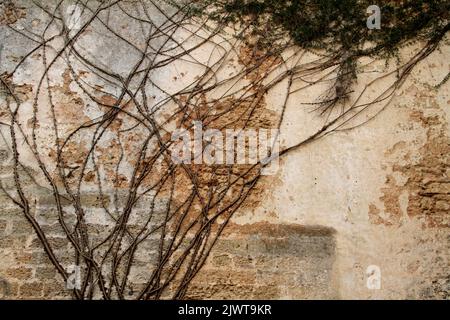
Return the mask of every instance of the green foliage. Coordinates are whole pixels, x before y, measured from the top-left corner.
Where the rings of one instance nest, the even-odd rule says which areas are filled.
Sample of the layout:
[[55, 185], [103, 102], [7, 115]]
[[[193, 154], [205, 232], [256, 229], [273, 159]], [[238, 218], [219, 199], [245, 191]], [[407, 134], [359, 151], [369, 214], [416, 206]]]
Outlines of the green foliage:
[[253, 20], [254, 25], [265, 25], [264, 31], [260, 32], [259, 36], [267, 38], [267, 30], [276, 30], [281, 29], [288, 34], [296, 44], [304, 48], [317, 49], [324, 49], [327, 53], [352, 52], [355, 56], [370, 55], [389, 56], [394, 55], [400, 46], [419, 40], [439, 41], [449, 28], [449, 17], [450, 1], [434, 0], [408, 0], [382, 1], [378, 4], [381, 9], [381, 29], [368, 30], [366, 23], [368, 16], [367, 9], [370, 5], [377, 4], [372, 0], [232, 0], [221, 2], [210, 0], [207, 12], [212, 17], [227, 22], [233, 22]]

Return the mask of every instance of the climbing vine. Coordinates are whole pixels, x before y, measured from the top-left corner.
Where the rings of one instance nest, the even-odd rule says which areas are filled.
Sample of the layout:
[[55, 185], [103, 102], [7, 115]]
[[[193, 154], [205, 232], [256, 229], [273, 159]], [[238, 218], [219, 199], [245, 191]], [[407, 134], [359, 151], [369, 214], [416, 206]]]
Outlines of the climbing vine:
[[[312, 87], [326, 87], [319, 100], [301, 101], [297, 106], [311, 109], [323, 118], [323, 124], [307, 138], [281, 149], [274, 158], [283, 156], [333, 132], [350, 129], [367, 121], [357, 119], [375, 109], [374, 115], [390, 104], [394, 94], [415, 67], [439, 47], [449, 29], [448, 13], [449, 3], [441, 1], [389, 1], [382, 4], [382, 26], [380, 30], [369, 30], [366, 25], [368, 1], [348, 0], [323, 0], [141, 1], [34, 1], [29, 5], [42, 14], [41, 28], [17, 28], [16, 23], [25, 17], [24, 8], [16, 8], [21, 15], [2, 19], [4, 28], [32, 44], [27, 52], [11, 67], [1, 67], [2, 94], [1, 128], [11, 147], [13, 187], [1, 185], [3, 191], [19, 207], [32, 226], [50, 261], [65, 281], [70, 279], [69, 265], [81, 266], [81, 284], [71, 289], [74, 298], [139, 299], [183, 298], [188, 295], [189, 285], [204, 265], [217, 240], [232, 217], [258, 189], [264, 163], [241, 165], [172, 163], [170, 151], [174, 144], [170, 134], [173, 127], [193, 131], [193, 122], [201, 122], [205, 128], [227, 129], [264, 128], [281, 129], [293, 96]], [[37, 217], [35, 188], [28, 188], [23, 182], [31, 176], [40, 187], [51, 193], [52, 202], [48, 217], [67, 240], [67, 250], [57, 250], [51, 231]], [[354, 92], [354, 86], [364, 69], [359, 62], [362, 57], [396, 63], [384, 74], [366, 84], [360, 92]], [[91, 222], [92, 205], [84, 196], [87, 190], [95, 195], [101, 212], [109, 222], [99, 226]], [[31, 88], [13, 81], [31, 62], [39, 67]], [[284, 93], [276, 112], [266, 109], [265, 98], [273, 89]], [[186, 64], [197, 71], [193, 78], [182, 72], [169, 81], [166, 75]], [[387, 83], [374, 99], [364, 100], [368, 89], [380, 82]], [[403, 61], [399, 53], [403, 47], [415, 44], [414, 55]], [[30, 153], [37, 170], [31, 173], [20, 148]], [[80, 20], [67, 19], [67, 5], [76, 5]], [[131, 275], [138, 268], [146, 271], [138, 283]], [[64, 70], [60, 84], [55, 84], [56, 70]], [[13, 2], [7, 2], [4, 12], [15, 13]], [[120, 59], [108, 60], [108, 55], [119, 55]], [[229, 63], [237, 61], [230, 72]]]

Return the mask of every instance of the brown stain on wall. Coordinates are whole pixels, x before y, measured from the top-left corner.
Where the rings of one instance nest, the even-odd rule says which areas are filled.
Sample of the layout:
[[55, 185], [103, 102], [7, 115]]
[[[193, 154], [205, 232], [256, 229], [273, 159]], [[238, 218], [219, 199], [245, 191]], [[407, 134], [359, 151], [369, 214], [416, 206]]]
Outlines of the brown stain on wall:
[[26, 14], [25, 8], [16, 6], [13, 1], [4, 1], [6, 2], [0, 4], [0, 25], [8, 25], [16, 23], [19, 19], [25, 18]]
[[[410, 120], [421, 125], [426, 131], [426, 141], [418, 150], [420, 158], [416, 163], [412, 162], [408, 150], [409, 146], [404, 142], [398, 143], [386, 151], [385, 155], [389, 158], [402, 154], [401, 158], [406, 164], [395, 163], [392, 167], [393, 173], [388, 175], [386, 179], [386, 185], [381, 190], [383, 194], [380, 199], [384, 205], [384, 212], [382, 212], [372, 204], [369, 208], [369, 218], [372, 223], [390, 226], [400, 226], [402, 218], [418, 219], [424, 228], [450, 228], [450, 139], [448, 135], [448, 125], [434, 98], [426, 93], [416, 91], [417, 102], [422, 106], [426, 106], [429, 110], [416, 109], [411, 112]], [[408, 195], [408, 201], [406, 214], [401, 210], [400, 196], [405, 193]], [[393, 174], [401, 175], [407, 182], [401, 185]]]
[[[92, 120], [85, 114], [85, 102], [78, 94], [70, 89], [71, 82], [73, 81], [69, 69], [66, 69], [63, 74], [63, 84], [49, 87], [52, 97], [52, 101], [54, 105], [55, 118], [61, 129], [65, 131], [67, 135], [83, 124]], [[52, 118], [50, 114], [48, 118]]]

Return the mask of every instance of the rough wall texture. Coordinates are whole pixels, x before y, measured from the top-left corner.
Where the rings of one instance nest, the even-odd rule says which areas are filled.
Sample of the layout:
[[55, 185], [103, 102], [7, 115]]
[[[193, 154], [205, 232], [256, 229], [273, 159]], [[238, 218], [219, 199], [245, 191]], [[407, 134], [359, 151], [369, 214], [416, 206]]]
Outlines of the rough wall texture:
[[302, 227], [298, 225], [280, 224], [272, 224], [261, 222], [250, 225], [230, 225], [223, 237], [219, 240], [204, 272], [200, 273], [192, 285], [189, 294], [189, 298], [200, 299], [204, 298], [225, 299], [331, 299], [339, 297], [337, 292], [332, 284], [333, 266], [335, 259], [335, 247], [334, 230], [321, 227]]
[[[256, 192], [234, 217], [218, 241], [201, 273], [196, 276], [187, 294], [187, 298], [332, 299], [390, 298], [395, 299], [448, 299], [450, 290], [450, 219], [450, 96], [448, 83], [437, 90], [430, 85], [444, 78], [449, 69], [450, 48], [447, 44], [418, 66], [396, 95], [393, 103], [361, 127], [328, 136], [283, 158], [277, 175], [264, 177]], [[51, 264], [31, 227], [21, 211], [4, 193], [0, 193], [0, 297], [6, 299], [45, 298], [54, 299], [71, 298], [64, 282]], [[28, 157], [21, 182], [33, 192], [32, 213], [50, 235], [49, 240], [60, 259], [71, 258], [73, 253], [57, 222], [54, 199], [49, 191], [36, 185], [36, 167]], [[60, 112], [66, 120], [61, 126], [68, 130], [82, 119], [89, 121], [95, 114], [93, 106], [86, 105], [68, 70], [62, 64], [52, 70], [52, 89], [56, 113]], [[0, 33], [3, 45], [1, 56], [2, 66], [12, 66], [29, 45], [5, 26], [18, 23], [39, 25], [40, 21], [31, 10], [6, 8], [0, 18]], [[83, 191], [82, 201], [88, 212], [87, 220], [90, 233], [100, 240], [104, 227], [113, 223], [102, 210], [126, 199], [107, 190], [103, 196], [88, 189]], [[297, 101], [302, 101], [303, 95], [318, 95], [317, 90], [291, 98], [282, 132], [287, 145], [307, 136], [316, 126], [318, 119], [310, 110], [297, 108]], [[37, 62], [27, 64], [13, 81], [26, 106], [31, 110], [35, 77], [41, 67]], [[130, 296], [144, 284], [143, 274], [150, 272], [144, 262], [158, 254], [151, 238], [137, 254], [138, 262], [130, 272], [135, 286], [128, 288]], [[6, 191], [13, 190], [12, 157], [7, 139], [0, 141], [0, 178]], [[102, 147], [106, 172], [112, 176], [120, 148], [112, 139]], [[381, 273], [381, 289], [368, 289], [367, 267], [377, 265]], [[78, 163], [77, 155], [87, 152], [81, 139], [79, 143], [69, 147], [67, 157]], [[107, 52], [106, 63], [125, 70], [130, 66], [112, 52]], [[136, 226], [143, 223], [139, 214], [147, 209], [151, 200], [143, 198], [132, 218]], [[265, 107], [269, 113], [276, 109], [279, 99], [276, 90], [266, 97]], [[100, 53], [102, 47], [95, 44], [95, 33], [85, 42]], [[159, 77], [176, 83], [172, 69]], [[138, 135], [129, 139], [126, 148], [133, 152], [133, 142], [143, 138]], [[195, 74], [195, 70], [182, 66], [177, 72]], [[114, 184], [119, 187], [128, 177], [118, 177]], [[359, 86], [370, 80], [370, 74], [358, 80]], [[45, 149], [50, 159], [56, 157], [51, 147]], [[71, 208], [67, 202], [63, 206], [70, 220]], [[42, 131], [51, 129], [41, 118]], [[374, 72], [383, 73], [383, 67], [374, 65]], [[104, 94], [101, 98], [105, 102], [115, 98]], [[162, 203], [156, 214], [163, 214]], [[8, 136], [3, 127], [2, 136]], [[96, 176], [94, 172], [85, 179]]]
[[[396, 299], [449, 298], [449, 292], [449, 184], [449, 99], [448, 86], [434, 91], [427, 83], [444, 76], [442, 69], [448, 70], [448, 63], [444, 58], [448, 54], [448, 48], [443, 52], [434, 54], [427, 63], [421, 65], [398, 93], [392, 105], [362, 127], [328, 137], [284, 159], [276, 190], [267, 190], [258, 209], [244, 213], [236, 220], [242, 223], [264, 220], [327, 226], [336, 229], [336, 260], [333, 270], [338, 280], [335, 284], [341, 298], [389, 298]], [[382, 277], [381, 290], [369, 290], [366, 285], [367, 277], [366, 270], [369, 265], [379, 266]], [[303, 116], [292, 113], [291, 132], [302, 132]]]

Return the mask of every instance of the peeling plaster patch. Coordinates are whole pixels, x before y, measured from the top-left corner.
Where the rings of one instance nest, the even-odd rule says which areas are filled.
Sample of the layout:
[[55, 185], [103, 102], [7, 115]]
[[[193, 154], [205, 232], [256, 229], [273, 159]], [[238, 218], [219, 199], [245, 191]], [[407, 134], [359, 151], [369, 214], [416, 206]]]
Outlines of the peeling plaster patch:
[[16, 23], [19, 19], [25, 18], [26, 14], [25, 8], [21, 7], [17, 7], [12, 1], [8, 1], [0, 4], [0, 25], [8, 25]]
[[[414, 92], [417, 99], [418, 107], [411, 112], [410, 119], [423, 127], [426, 132], [426, 142], [418, 149], [420, 157], [416, 163], [409, 159], [407, 151], [409, 146], [404, 142], [397, 143], [385, 153], [388, 159], [394, 159], [395, 164], [392, 168], [392, 173], [387, 175], [385, 186], [381, 190], [383, 195], [380, 199], [385, 207], [383, 211], [377, 208], [372, 203], [369, 207], [369, 218], [372, 223], [390, 226], [400, 226], [403, 219], [417, 219], [421, 221], [423, 228], [450, 228], [450, 217], [448, 209], [450, 201], [450, 178], [449, 174], [450, 160], [450, 139], [448, 135], [448, 125], [442, 110], [440, 110], [436, 100], [424, 92], [420, 92], [413, 86], [407, 90]], [[398, 159], [403, 154], [402, 160], [407, 162], [401, 165]]]

